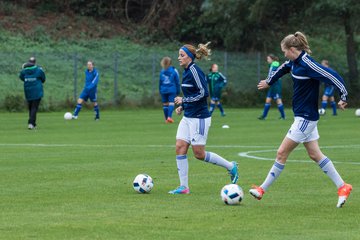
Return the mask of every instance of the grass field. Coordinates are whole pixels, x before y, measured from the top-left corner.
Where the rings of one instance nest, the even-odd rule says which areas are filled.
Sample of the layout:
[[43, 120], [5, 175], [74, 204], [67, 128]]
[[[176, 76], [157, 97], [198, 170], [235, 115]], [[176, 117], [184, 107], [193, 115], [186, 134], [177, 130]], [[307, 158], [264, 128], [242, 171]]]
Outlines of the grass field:
[[[26, 113], [0, 113], [1, 126], [0, 143], [0, 239], [217, 239], [360, 239], [359, 232], [360, 220], [359, 173], [360, 167], [359, 152], [360, 148], [359, 131], [360, 118], [354, 117], [354, 108], [341, 112], [336, 118], [326, 114], [319, 122], [320, 144], [325, 154], [332, 159], [345, 180], [353, 185], [354, 190], [344, 208], [336, 209], [337, 189], [316, 164], [312, 163], [301, 146], [291, 155], [284, 172], [260, 202], [254, 199], [247, 193], [252, 184], [261, 184], [271, 166], [278, 146], [292, 122], [292, 113], [287, 109], [288, 120], [279, 121], [274, 107], [266, 121], [259, 121], [255, 118], [261, 113], [261, 109], [229, 109], [225, 118], [218, 117], [218, 112], [214, 113], [207, 149], [217, 153], [230, 160], [238, 161], [241, 176], [238, 184], [244, 188], [245, 198], [240, 206], [225, 206], [220, 199], [220, 189], [229, 182], [229, 177], [224, 169], [198, 161], [189, 152], [191, 194], [184, 196], [168, 195], [168, 191], [178, 186], [174, 147], [177, 124], [181, 118], [175, 116], [176, 124], [168, 125], [163, 123], [161, 110], [104, 111], [99, 122], [94, 122], [92, 112], [84, 109], [77, 121], [63, 121], [63, 112], [38, 113], [38, 131], [27, 131]], [[153, 177], [156, 186], [150, 194], [137, 194], [132, 188], [132, 182], [136, 175], [144, 172]], [[222, 124], [228, 124], [231, 129], [221, 129]]]

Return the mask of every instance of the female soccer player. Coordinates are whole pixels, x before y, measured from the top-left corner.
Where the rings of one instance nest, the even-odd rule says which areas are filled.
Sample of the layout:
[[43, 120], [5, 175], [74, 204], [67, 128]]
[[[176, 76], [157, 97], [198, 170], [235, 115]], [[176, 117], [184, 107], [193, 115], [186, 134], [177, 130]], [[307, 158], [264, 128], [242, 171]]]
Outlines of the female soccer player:
[[[334, 96], [334, 92], [335, 88], [332, 84], [325, 84], [324, 95], [323, 93], [322, 100], [322, 106], [321, 108], [325, 110], [327, 107], [327, 103], [329, 99], [333, 112], [333, 116], [336, 116], [337, 114], [337, 108]], [[321, 64], [326, 67], [329, 68], [329, 64], [328, 60], [325, 60], [325, 59], [321, 61]]]
[[160, 62], [162, 69], [160, 73], [159, 84], [159, 91], [161, 95], [163, 106], [163, 110], [165, 119], [165, 123], [173, 123], [172, 115], [174, 108], [174, 99], [180, 92], [179, 74], [175, 67], [171, 66], [172, 61], [170, 57], [164, 57]]
[[82, 103], [87, 101], [89, 98], [91, 102], [93, 102], [95, 114], [95, 120], [99, 120], [100, 119], [99, 112], [99, 107], [97, 101], [97, 85], [99, 81], [99, 74], [97, 70], [94, 66], [94, 62], [89, 60], [87, 63], [87, 68], [85, 71], [85, 84], [84, 88], [81, 93], [76, 106], [75, 111], [74, 109], [73, 119], [77, 119], [80, 111], [82, 107]]
[[232, 183], [236, 183], [238, 179], [238, 168], [236, 162], [230, 162], [215, 153], [205, 151], [205, 147], [209, 129], [211, 122], [211, 117], [209, 112], [207, 103], [208, 91], [206, 79], [205, 75], [201, 69], [194, 63], [194, 59], [201, 59], [210, 55], [210, 49], [208, 49], [207, 45], [199, 44], [198, 49], [191, 45], [185, 45], [180, 48], [178, 59], [181, 67], [185, 68], [181, 86], [182, 87], [183, 97], [175, 97], [175, 103], [182, 106], [176, 107], [176, 112], [179, 116], [184, 110], [184, 116], [179, 124], [176, 137], [176, 159], [180, 183], [179, 187], [169, 192], [171, 194], [190, 194], [188, 182], [188, 161], [187, 154], [190, 144], [196, 158], [226, 168], [229, 172]]
[[222, 106], [221, 101], [220, 103], [222, 89], [224, 88], [227, 82], [226, 78], [223, 74], [218, 71], [218, 65], [214, 63], [210, 68], [210, 72], [207, 76], [207, 81], [209, 85], [210, 95], [211, 100], [210, 105], [210, 112], [211, 116], [215, 108], [216, 105], [219, 109], [222, 117], [226, 115]]
[[[278, 109], [280, 113], [280, 119], [285, 119], [285, 114], [281, 96], [281, 81], [279, 78], [270, 88], [267, 93], [267, 95], [264, 108], [263, 113], [258, 119], [263, 120], [265, 120], [267, 116], [269, 110], [271, 106], [271, 102], [273, 98], [276, 103], [277, 103]], [[268, 76], [270, 76], [276, 71], [279, 66], [278, 57], [270, 53], [267, 57], [267, 61], [269, 65], [269, 71]]]
[[250, 191], [251, 195], [260, 200], [273, 182], [277, 179], [284, 168], [287, 159], [290, 153], [302, 142], [310, 158], [316, 162], [322, 170], [334, 183], [338, 189], [338, 200], [337, 207], [342, 207], [345, 203], [352, 190], [352, 186], [344, 182], [329, 158], [323, 154], [319, 147], [318, 142], [319, 136], [317, 128], [317, 124], [319, 117], [317, 108], [318, 104], [319, 90], [320, 81], [322, 81], [336, 86], [340, 93], [341, 99], [337, 105], [342, 109], [346, 109], [347, 91], [344, 85], [344, 81], [336, 72], [317, 63], [310, 57], [311, 51], [307, 39], [304, 34], [300, 32], [296, 32], [285, 37], [280, 44], [285, 57], [290, 59], [280, 66], [275, 73], [271, 75], [265, 80], [260, 81], [257, 86], [259, 90], [265, 89], [273, 84], [286, 73], [291, 73], [293, 81], [294, 90], [292, 106], [295, 117], [294, 122], [278, 149], [276, 159], [265, 180], [260, 187], [255, 186]]

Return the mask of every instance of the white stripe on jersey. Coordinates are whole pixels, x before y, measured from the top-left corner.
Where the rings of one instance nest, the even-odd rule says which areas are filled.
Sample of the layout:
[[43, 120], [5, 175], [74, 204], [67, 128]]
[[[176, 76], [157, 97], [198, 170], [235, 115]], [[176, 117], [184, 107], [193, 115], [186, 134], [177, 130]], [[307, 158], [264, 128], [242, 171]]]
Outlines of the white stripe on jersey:
[[348, 94], [344, 85], [334, 76], [332, 74], [321, 68], [311, 61], [310, 59], [306, 58], [307, 54], [305, 53], [302, 58], [305, 63], [312, 69], [319, 73], [323, 76], [327, 78], [331, 81], [339, 88], [341, 92], [344, 96], [346, 99], [347, 94]]
[[191, 84], [181, 84], [181, 86], [186, 87], [193, 87], [193, 85]]
[[191, 73], [192, 73], [195, 80], [196, 84], [198, 87], [200, 91], [200, 94], [194, 97], [190, 97], [183, 99], [186, 102], [192, 102], [197, 101], [205, 96], [205, 91], [201, 83], [200, 79], [196, 70], [193, 64], [190, 68]]
[[98, 76], [98, 72], [92, 81], [93, 84]]
[[304, 76], [300, 76], [296, 75], [291, 72], [292, 77], [293, 77], [297, 79], [310, 79], [310, 77]]
[[276, 69], [276, 71], [272, 71], [271, 74], [270, 72], [266, 80], [266, 83], [269, 83], [274, 75], [279, 71], [287, 64], [291, 61], [289, 60], [287, 61], [285, 61], [281, 66]]

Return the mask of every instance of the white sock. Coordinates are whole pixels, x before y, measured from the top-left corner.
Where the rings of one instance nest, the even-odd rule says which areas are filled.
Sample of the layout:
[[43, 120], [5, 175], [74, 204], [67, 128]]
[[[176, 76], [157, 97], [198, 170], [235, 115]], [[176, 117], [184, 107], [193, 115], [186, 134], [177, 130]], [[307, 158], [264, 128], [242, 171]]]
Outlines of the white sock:
[[329, 158], [325, 157], [325, 158], [321, 160], [318, 162], [319, 166], [328, 177], [334, 182], [337, 187], [338, 188], [339, 188], [344, 185], [344, 181], [343, 180], [335, 168], [332, 162]]
[[188, 162], [187, 155], [177, 155], [176, 158], [177, 165], [180, 182], [180, 186], [184, 186], [188, 188]]
[[286, 165], [279, 163], [276, 159], [275, 161], [267, 176], [265, 180], [260, 187], [265, 191], [267, 191], [267, 190], [274, 181], [276, 180], [283, 170], [285, 166]]
[[233, 168], [233, 164], [215, 153], [210, 152], [206, 152], [205, 155], [205, 162], [213, 163], [213, 164], [221, 166], [227, 169], [227, 170], [231, 170]]

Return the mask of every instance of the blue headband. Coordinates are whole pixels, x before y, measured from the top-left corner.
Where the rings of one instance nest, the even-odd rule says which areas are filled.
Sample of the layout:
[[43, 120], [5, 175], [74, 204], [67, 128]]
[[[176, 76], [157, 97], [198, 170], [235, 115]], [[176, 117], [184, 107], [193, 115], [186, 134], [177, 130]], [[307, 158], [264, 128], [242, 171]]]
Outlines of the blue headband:
[[182, 49], [185, 53], [186, 51], [186, 53], [193, 61], [195, 58], [195, 57], [190, 51], [187, 47], [183, 46], [179, 49]]

